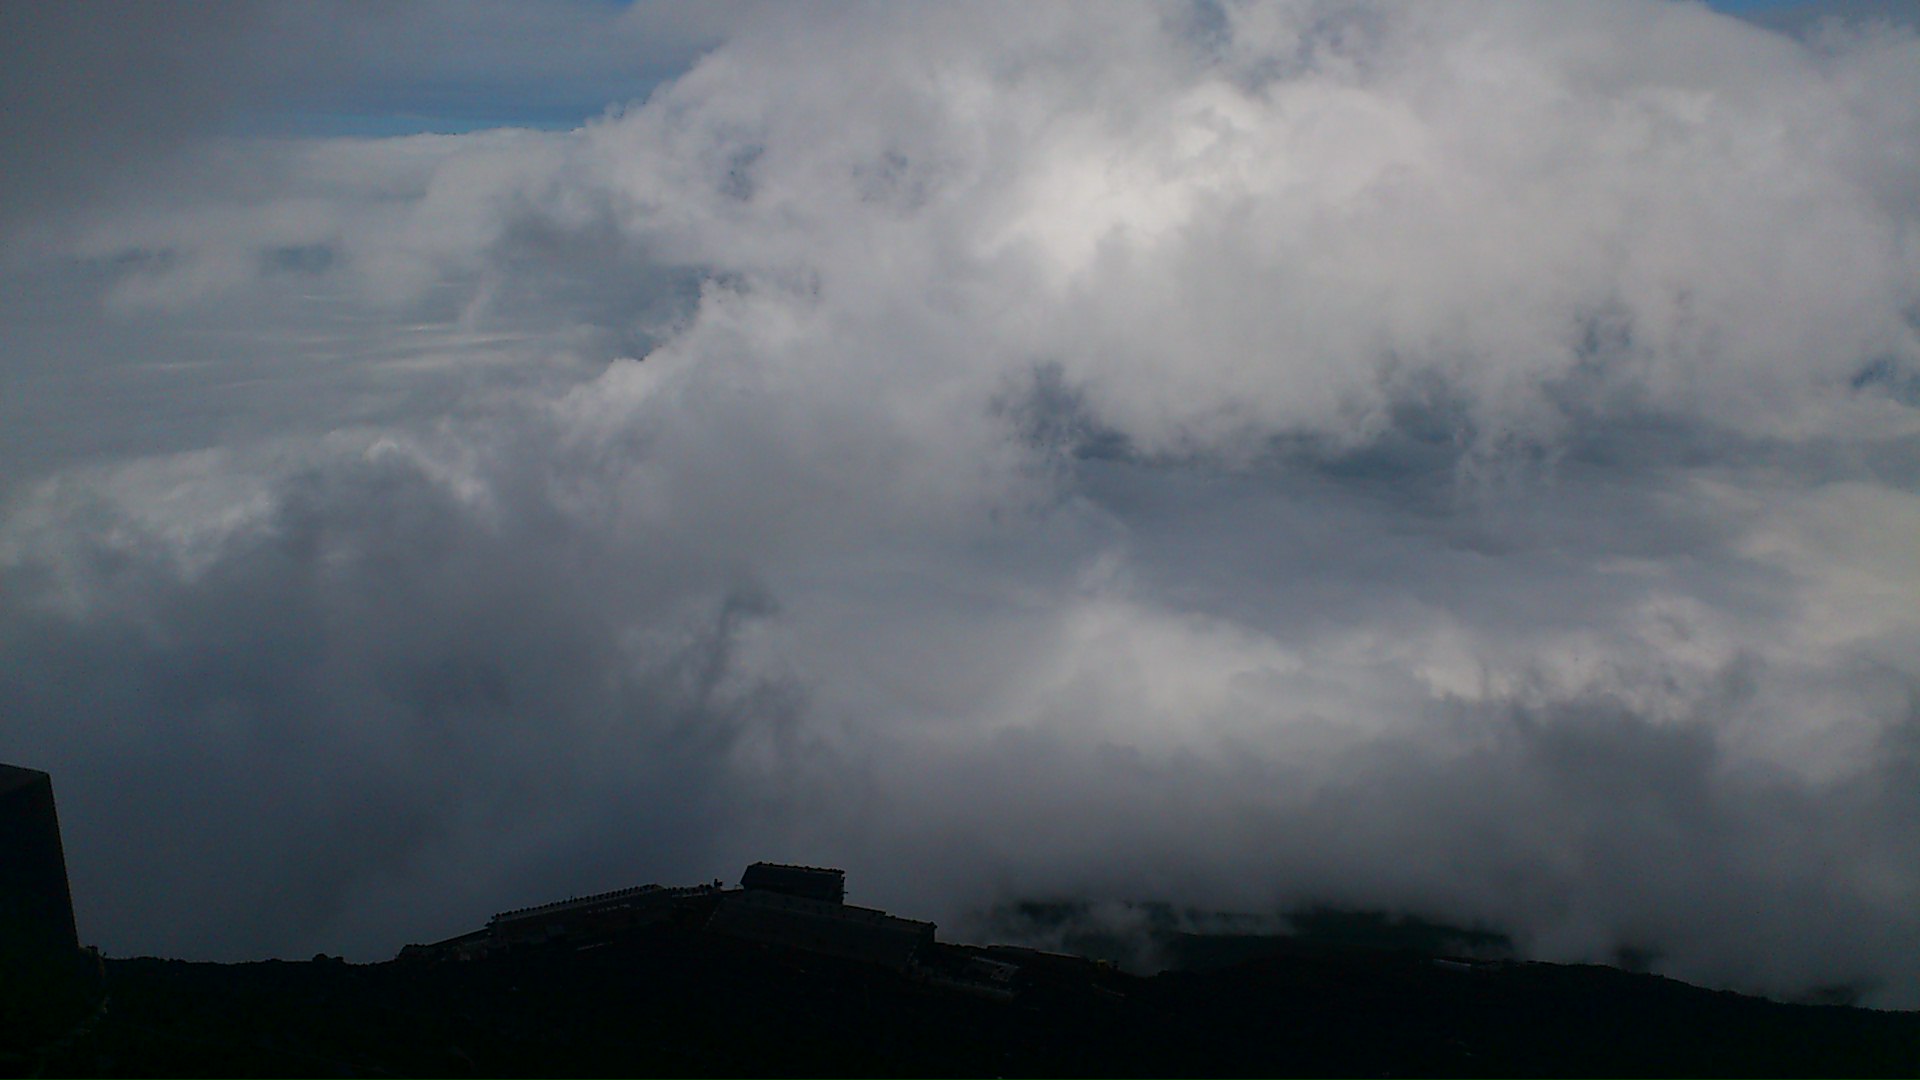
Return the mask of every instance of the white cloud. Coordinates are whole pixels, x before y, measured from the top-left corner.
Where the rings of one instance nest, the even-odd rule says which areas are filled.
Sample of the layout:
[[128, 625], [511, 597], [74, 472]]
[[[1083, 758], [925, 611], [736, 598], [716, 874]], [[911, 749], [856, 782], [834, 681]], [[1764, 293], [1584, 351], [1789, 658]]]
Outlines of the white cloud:
[[[61, 774], [84, 931], [114, 950], [379, 952], [513, 904], [650, 877], [701, 880], [760, 856], [849, 863], [864, 897], [948, 921], [1004, 896], [1074, 890], [1255, 908], [1325, 899], [1503, 924], [1555, 959], [1651, 947], [1674, 974], [1779, 993], [1850, 979], [1920, 1001], [1920, 850], [1914, 846], [1914, 502], [1920, 475], [1916, 39], [1895, 29], [1810, 46], [1695, 8], [1297, 6], [782, 9], [757, 14], [677, 81], [578, 130], [370, 140], [231, 140], [198, 154], [191, 180], [90, 210], [66, 249], [30, 261], [46, 309], [7, 303], [13, 495], [0, 525], [0, 708], [22, 719], [16, 752]], [[135, 909], [109, 887], [130, 875], [163, 883]]]

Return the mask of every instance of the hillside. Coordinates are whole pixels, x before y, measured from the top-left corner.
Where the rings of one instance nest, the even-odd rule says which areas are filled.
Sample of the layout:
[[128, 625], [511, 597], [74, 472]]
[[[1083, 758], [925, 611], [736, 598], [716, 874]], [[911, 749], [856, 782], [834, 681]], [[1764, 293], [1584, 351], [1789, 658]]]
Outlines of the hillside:
[[861, 961], [709, 932], [713, 895], [599, 942], [558, 941], [456, 962], [424, 955], [366, 966], [330, 959], [221, 965], [143, 958], [105, 961], [108, 1007], [86, 1031], [38, 1060], [13, 1063], [49, 1076], [294, 1075], [1384, 1075], [1914, 1075], [1920, 1071], [1920, 1014], [1775, 1003], [1608, 968], [1442, 959], [1414, 950], [1304, 940], [1230, 967], [1135, 977], [1104, 963], [1027, 950], [938, 946], [926, 964], [955, 971], [974, 961], [1018, 974], [1016, 987], [996, 996]]

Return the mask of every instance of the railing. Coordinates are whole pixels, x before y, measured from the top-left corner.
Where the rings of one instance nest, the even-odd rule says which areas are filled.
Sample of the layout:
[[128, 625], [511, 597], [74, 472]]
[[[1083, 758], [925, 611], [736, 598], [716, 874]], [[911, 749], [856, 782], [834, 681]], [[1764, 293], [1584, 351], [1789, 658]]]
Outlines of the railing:
[[[489, 925], [518, 920], [526, 917], [647, 894], [670, 891], [656, 884], [649, 884], [575, 898], [498, 913], [491, 918]], [[686, 890], [671, 890], [678, 893]]]

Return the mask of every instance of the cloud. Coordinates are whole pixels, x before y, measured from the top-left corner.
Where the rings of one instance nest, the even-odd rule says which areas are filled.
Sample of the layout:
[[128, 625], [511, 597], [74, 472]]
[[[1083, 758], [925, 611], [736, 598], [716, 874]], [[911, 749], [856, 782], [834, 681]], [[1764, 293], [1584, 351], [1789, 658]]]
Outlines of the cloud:
[[0, 546], [0, 710], [17, 719], [9, 753], [60, 774], [83, 931], [113, 951], [378, 955], [509, 906], [646, 879], [701, 881], [763, 856], [848, 865], [861, 898], [967, 927], [1006, 897], [1067, 894], [1265, 910], [1329, 901], [1502, 926], [1540, 957], [1602, 960], [1630, 946], [1679, 976], [1780, 994], [1851, 981], [1896, 1004], [1920, 1000], [1915, 733], [1920, 465], [1916, 38], [1894, 27], [1808, 44], [1687, 5], [1456, 10], [1305, 3], [1282, 6], [773, 9], [740, 20], [679, 79], [574, 131], [224, 142], [179, 182], [88, 212], [63, 248], [34, 256], [49, 315], [5, 307], [19, 408]]
[[505, 3], [373, 3], [327, 12], [280, 0], [242, 4], [212, 0], [191, 5], [44, 4], [12, 6], [0, 18], [0, 155], [8, 182], [0, 192], [0, 223], [9, 249], [57, 242], [88, 207], [139, 200], [156, 188], [192, 188], [194, 172], [220, 167], [203, 159], [210, 138], [235, 133], [337, 132], [374, 123], [403, 132], [523, 125], [572, 127], [612, 106], [639, 100], [721, 40], [729, 23], [751, 15], [752, 4], [716, 3], [693, 9], [656, 3], [562, 2], [537, 13]]
[[11, 6], [0, 17], [4, 53], [0, 53], [0, 148], [0, 164], [9, 180], [0, 193], [0, 221], [11, 249], [21, 242], [19, 233], [44, 229], [74, 202], [129, 183], [122, 173], [168, 153], [189, 137], [216, 127], [236, 98], [271, 77], [242, 46], [259, 12], [220, 2], [178, 8], [88, 4]]

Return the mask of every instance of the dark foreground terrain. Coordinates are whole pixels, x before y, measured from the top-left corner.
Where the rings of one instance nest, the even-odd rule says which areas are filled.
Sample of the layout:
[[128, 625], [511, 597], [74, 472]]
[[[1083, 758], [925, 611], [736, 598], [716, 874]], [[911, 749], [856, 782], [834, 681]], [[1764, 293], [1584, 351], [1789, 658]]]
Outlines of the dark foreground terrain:
[[58, 1043], [0, 1059], [7, 1072], [53, 1076], [876, 1075], [1795, 1075], [1920, 1076], [1920, 1014], [1775, 1003], [1600, 967], [1446, 961], [1414, 951], [1304, 943], [1220, 970], [1133, 977], [1098, 963], [1058, 955], [942, 948], [956, 957], [991, 955], [1020, 961], [1019, 992], [1009, 1000], [940, 987], [881, 968], [708, 935], [691, 916], [635, 931], [608, 945], [525, 950], [474, 961], [405, 960], [360, 966], [329, 959], [223, 965], [152, 959], [105, 961], [106, 1008]]

